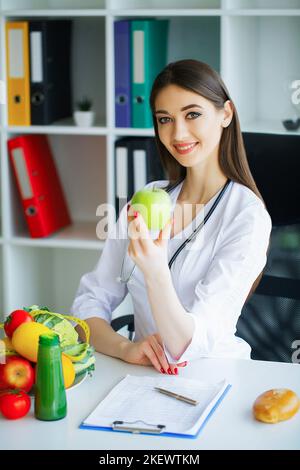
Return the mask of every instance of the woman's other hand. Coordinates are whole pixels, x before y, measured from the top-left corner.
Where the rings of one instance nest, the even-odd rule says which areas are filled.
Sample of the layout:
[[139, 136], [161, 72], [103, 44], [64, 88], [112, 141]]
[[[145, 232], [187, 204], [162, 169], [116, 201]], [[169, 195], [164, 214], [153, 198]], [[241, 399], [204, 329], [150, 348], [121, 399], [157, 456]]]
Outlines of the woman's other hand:
[[122, 359], [126, 362], [141, 365], [152, 365], [159, 373], [168, 374], [178, 374], [178, 367], [184, 367], [188, 364], [186, 361], [176, 364], [170, 364], [168, 361], [163, 348], [161, 338], [159, 334], [153, 334], [137, 342], [125, 343], [123, 346], [123, 355]]

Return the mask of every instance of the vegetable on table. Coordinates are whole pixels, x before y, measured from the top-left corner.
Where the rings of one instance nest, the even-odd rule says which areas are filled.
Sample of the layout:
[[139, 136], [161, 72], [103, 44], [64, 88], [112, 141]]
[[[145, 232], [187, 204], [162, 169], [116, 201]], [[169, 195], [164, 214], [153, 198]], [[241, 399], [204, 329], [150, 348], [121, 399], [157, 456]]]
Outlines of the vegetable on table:
[[33, 319], [29, 312], [28, 312], [24, 310], [20, 309], [12, 312], [7, 318], [4, 324], [4, 330], [7, 336], [7, 337], [11, 338], [14, 332], [22, 323], [29, 322], [33, 322]]
[[[94, 348], [89, 344], [90, 334], [89, 326], [85, 321], [72, 316], [51, 312], [48, 307], [41, 307], [37, 305], [33, 305], [22, 309], [31, 316], [32, 321], [27, 323], [20, 324], [14, 331], [11, 339], [7, 337], [2, 341], [0, 339], [0, 357], [4, 355], [6, 358], [11, 355], [17, 356], [18, 355], [32, 362], [37, 362], [38, 342], [40, 334], [54, 332], [59, 335], [61, 349], [63, 356], [63, 363], [65, 371], [67, 375], [66, 383], [66, 387], [70, 387], [74, 381], [74, 371], [75, 373], [75, 379], [87, 373], [91, 374], [95, 367], [95, 363]], [[85, 338], [86, 342], [79, 341], [77, 332], [73, 326], [79, 324], [85, 333]], [[0, 328], [5, 325], [0, 324]]]
[[0, 410], [2, 414], [5, 418], [13, 420], [21, 418], [25, 416], [29, 411], [31, 406], [31, 402], [30, 398], [28, 394], [21, 390], [9, 390], [0, 394]]
[[59, 335], [60, 340], [60, 344], [62, 348], [69, 345], [76, 344], [78, 340], [78, 334], [69, 321], [65, 319], [63, 315], [57, 313], [47, 312], [40, 310], [33, 310], [31, 314], [32, 314], [35, 322], [42, 324], [46, 326]]

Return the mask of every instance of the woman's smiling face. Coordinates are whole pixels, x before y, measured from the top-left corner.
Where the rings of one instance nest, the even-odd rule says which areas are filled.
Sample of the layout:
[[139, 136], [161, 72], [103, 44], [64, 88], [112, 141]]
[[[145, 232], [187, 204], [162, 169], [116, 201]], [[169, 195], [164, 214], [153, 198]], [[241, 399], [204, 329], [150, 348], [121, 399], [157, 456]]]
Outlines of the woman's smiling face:
[[230, 109], [228, 102], [226, 102], [227, 112], [225, 108], [218, 110], [210, 101], [198, 94], [180, 87], [176, 85], [170, 84], [160, 91], [155, 100], [155, 114], [157, 122], [159, 137], [162, 143], [176, 160], [182, 165], [186, 167], [191, 167], [204, 161], [211, 156], [218, 157], [218, 149], [223, 127]]

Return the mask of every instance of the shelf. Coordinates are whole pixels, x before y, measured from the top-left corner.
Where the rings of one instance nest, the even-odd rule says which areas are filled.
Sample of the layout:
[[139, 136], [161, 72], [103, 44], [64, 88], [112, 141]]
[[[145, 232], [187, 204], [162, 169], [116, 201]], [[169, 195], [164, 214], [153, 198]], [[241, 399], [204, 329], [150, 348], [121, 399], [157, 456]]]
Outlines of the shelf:
[[300, 6], [299, 8], [289, 9], [241, 9], [243, 8], [227, 9], [209, 8], [205, 9], [197, 8], [186, 8], [182, 9], [170, 8], [160, 8], [155, 10], [147, 8], [135, 9], [115, 9], [111, 10], [99, 9], [57, 9], [53, 10], [45, 9], [17, 10], [8, 10], [2, 11], [2, 15], [6, 18], [28, 18], [32, 17], [47, 18], [65, 18], [88, 17], [105, 17], [108, 13], [116, 17], [135, 17], [144, 16], [151, 17], [196, 16], [300, 16]]
[[238, 111], [242, 128], [248, 128], [248, 123], [254, 123], [254, 130], [262, 131], [263, 124], [267, 122], [266, 132], [272, 132], [287, 133], [281, 123], [285, 119], [291, 119], [296, 115], [300, 116], [300, 105], [293, 105], [292, 100], [293, 91], [289, 85], [299, 77], [300, 58], [298, 45], [300, 40], [300, 16], [290, 17], [264, 16], [236, 17], [223, 18], [223, 37], [222, 51], [224, 59], [222, 61], [222, 77], [227, 86]]
[[28, 10], [6, 10], [1, 13], [6, 18], [28, 18], [32, 17], [55, 18], [65, 17], [69, 18], [84, 17], [104, 17], [106, 14], [106, 10], [100, 9], [60, 9], [62, 10], [56, 9], [52, 10], [48, 9], [32, 9]]
[[6, 292], [7, 302], [5, 309], [6, 313], [15, 309], [35, 304], [48, 306], [51, 310], [61, 313], [68, 313], [70, 309], [76, 291], [78, 287], [80, 278], [84, 273], [93, 270], [99, 258], [100, 254], [98, 247], [90, 251], [83, 249], [58, 250], [54, 247], [22, 246], [11, 245], [9, 248], [8, 256], [10, 265], [18, 267], [14, 270], [10, 269], [6, 276], [6, 283], [9, 287]]
[[77, 222], [48, 237], [42, 238], [29, 238], [27, 233], [17, 236], [12, 237], [11, 242], [12, 245], [20, 246], [54, 248], [66, 248], [71, 249], [77, 248], [87, 250], [102, 249], [105, 241], [97, 240], [96, 233], [96, 228], [97, 222]]
[[[97, 208], [102, 204], [107, 203], [106, 151], [107, 152], [106, 138], [104, 136], [54, 135], [49, 135], [47, 139], [49, 143], [64, 192], [72, 221], [95, 221], [94, 228], [87, 232], [89, 234], [87, 238], [93, 245], [93, 241], [97, 242], [95, 231], [95, 227], [98, 219], [96, 215]], [[27, 226], [11, 166], [9, 163], [8, 168], [9, 173], [8, 184], [9, 210], [12, 215], [11, 220], [11, 226], [6, 224], [7, 231], [14, 237], [23, 238], [23, 234], [28, 234]], [[79, 231], [78, 240], [85, 239], [86, 235], [80, 235], [80, 230], [86, 231], [85, 225], [75, 225], [74, 235]], [[68, 243], [62, 234], [63, 240], [60, 236], [58, 242], [51, 240], [49, 243], [67, 247]], [[25, 243], [27, 243], [27, 239], [25, 235]], [[80, 241], [76, 244], [80, 247]], [[28, 242], [31, 244], [32, 240]]]
[[[181, 1], [167, 0], [107, 0], [106, 5], [112, 12], [123, 10], [124, 11], [141, 11], [145, 13], [147, 11], [155, 11], [165, 10], [167, 11], [176, 10], [184, 12], [187, 9], [195, 9], [203, 11], [214, 9], [220, 9], [222, 0], [186, 0], [183, 2]], [[151, 10], [149, 8], [151, 5]]]
[[242, 127], [242, 131], [245, 132], [266, 133], [270, 134], [291, 135], [296, 135], [300, 136], [300, 128], [296, 131], [291, 131], [285, 130], [284, 126], [279, 122], [277, 121], [254, 121], [254, 122], [246, 124]]
[[278, 11], [282, 12], [289, 11], [294, 11], [300, 8], [300, 0], [238, 0], [223, 0], [223, 7], [230, 11], [231, 10], [254, 11], [270, 11], [268, 12]]
[[42, 15], [46, 12], [52, 14], [58, 12], [68, 12], [69, 14], [74, 11], [83, 16], [86, 11], [90, 11], [103, 12], [105, 15], [105, 6], [106, 0], [1, 0], [1, 7], [4, 14], [10, 13], [13, 14], [17, 13], [22, 14], [29, 15], [33, 12], [40, 12]]
[[91, 127], [79, 127], [75, 125], [72, 118], [69, 118], [52, 124], [47, 126], [5, 126], [4, 128], [7, 132], [12, 133], [16, 133], [31, 134], [35, 133], [40, 134], [50, 134], [73, 135], [90, 135], [103, 136], [107, 135], [107, 128], [97, 123]]
[[126, 9], [116, 10], [112, 12], [115, 17], [150, 17], [179, 17], [212, 16], [222, 16], [222, 10], [218, 9], [186, 9], [181, 9], [183, 10], [175, 9], [159, 9], [154, 11], [153, 9], [142, 9], [140, 10], [136, 9], [124, 10]]
[[[9, 126], [7, 130], [13, 132], [25, 132], [30, 133], [34, 132], [52, 134], [105, 135], [107, 119], [106, 116], [106, 89], [105, 42], [105, 17], [86, 17], [77, 17], [72, 20], [70, 72], [70, 83], [66, 84], [72, 91], [71, 104], [68, 118], [55, 122], [48, 126], [31, 126], [21, 127]], [[95, 113], [96, 119], [96, 124], [92, 127], [88, 128], [75, 126], [73, 118], [73, 112], [77, 107], [77, 103], [85, 97], [88, 97], [92, 102], [92, 108]], [[3, 54], [2, 60], [5, 61], [5, 55]], [[4, 124], [8, 124], [5, 119]]]
[[298, 9], [286, 9], [282, 10], [278, 9], [250, 9], [246, 10], [242, 9], [230, 10], [223, 10], [222, 15], [227, 16], [300, 16], [300, 8]]
[[153, 128], [149, 129], [131, 128], [113, 128], [113, 133], [119, 136], [140, 136], [145, 137], [154, 136], [154, 130]]

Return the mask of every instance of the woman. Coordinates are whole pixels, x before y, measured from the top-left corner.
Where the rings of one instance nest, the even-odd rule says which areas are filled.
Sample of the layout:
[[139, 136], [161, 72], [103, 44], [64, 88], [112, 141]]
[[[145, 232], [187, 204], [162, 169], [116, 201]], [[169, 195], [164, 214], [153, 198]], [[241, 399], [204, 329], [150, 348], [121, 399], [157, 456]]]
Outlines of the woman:
[[[266, 263], [271, 226], [271, 220], [249, 169], [236, 110], [227, 90], [219, 75], [206, 64], [193, 60], [182, 60], [168, 65], [157, 77], [153, 85], [150, 99], [157, 145], [168, 180], [148, 183], [147, 187], [158, 186], [168, 190], [172, 201], [172, 220], [155, 236], [149, 232], [142, 217], [129, 206], [122, 210], [117, 224], [121, 237], [108, 237], [101, 257], [94, 271], [83, 276], [72, 308], [73, 313], [85, 319], [91, 328], [91, 341], [96, 350], [134, 364], [152, 365], [161, 373], [177, 374], [179, 366], [185, 366], [190, 359], [202, 357], [227, 357], [250, 358], [250, 346], [235, 335], [237, 321], [244, 303], [254, 289]], [[111, 313], [121, 302], [130, 291], [134, 308], [135, 324], [135, 337], [133, 343], [115, 332], [110, 327]], [[123, 267], [132, 272], [129, 282], [117, 282]], [[196, 237], [182, 248], [183, 243], [197, 228]], [[167, 262], [173, 260], [170, 270]], [[171, 259], [176, 251], [176, 260]]]

